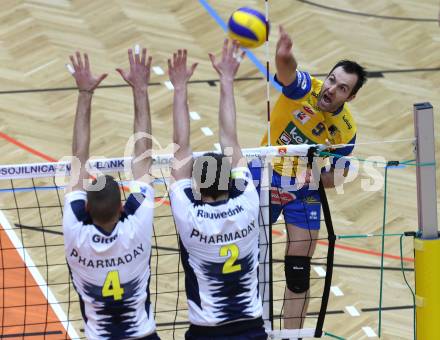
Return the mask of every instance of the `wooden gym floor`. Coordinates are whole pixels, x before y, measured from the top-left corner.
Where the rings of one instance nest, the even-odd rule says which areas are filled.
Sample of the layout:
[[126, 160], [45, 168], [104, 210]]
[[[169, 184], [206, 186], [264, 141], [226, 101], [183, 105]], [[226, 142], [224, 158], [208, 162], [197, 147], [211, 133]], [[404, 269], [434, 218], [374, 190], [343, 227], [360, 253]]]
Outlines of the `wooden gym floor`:
[[[207, 10], [207, 4], [224, 20], [238, 7], [249, 6], [264, 10], [265, 1], [127, 0], [27, 0], [1, 0], [0, 27], [0, 147], [3, 164], [53, 161], [70, 154], [72, 128], [76, 98], [73, 80], [64, 67], [69, 55], [76, 50], [88, 52], [95, 72], [110, 72], [103, 84], [111, 87], [96, 90], [93, 106], [91, 155], [96, 156], [121, 157], [132, 130], [133, 105], [130, 89], [119, 86], [124, 83], [114, 69], [127, 66], [127, 49], [137, 43], [147, 47], [153, 58], [153, 65], [164, 70], [165, 74], [152, 73], [150, 95], [154, 136], [163, 147], [171, 141], [172, 92], [166, 86], [166, 60], [177, 48], [187, 48], [191, 60], [200, 63], [189, 89], [190, 110], [200, 114], [200, 120], [192, 120], [191, 141], [195, 150], [214, 150], [217, 139], [218, 85], [214, 82], [217, 78], [207, 56], [208, 52], [220, 54], [224, 33]], [[322, 79], [336, 61], [345, 58], [357, 60], [370, 71], [370, 80], [350, 105], [358, 125], [358, 137], [354, 155], [360, 158], [380, 156], [388, 160], [407, 160], [413, 158], [411, 142], [364, 144], [371, 142], [410, 139], [414, 136], [412, 109], [414, 103], [431, 102], [435, 111], [435, 132], [438, 140], [440, 119], [437, 114], [439, 106], [440, 66], [439, 62], [440, 30], [437, 20], [438, 0], [372, 0], [367, 2], [352, 0], [285, 0], [269, 2], [271, 24], [270, 57], [272, 71], [278, 25], [282, 24], [294, 39], [294, 53], [301, 67]], [[380, 238], [338, 239], [331, 296], [324, 330], [348, 339], [364, 339], [373, 331], [377, 333], [379, 292]], [[19, 216], [12, 206], [12, 193], [0, 194], [0, 207], [3, 211], [2, 226], [18, 223], [31, 227], [14, 231], [36, 265], [49, 262], [50, 267], [39, 267], [40, 276], [54, 284], [52, 289], [62, 311], [74, 320], [75, 331], [82, 336], [80, 314], [75, 305], [69, 309], [64, 301], [77, 298], [71, 287], [66, 285], [68, 274], [63, 261], [62, 240], [59, 226], [52, 229], [53, 233], [40, 233], [41, 226], [59, 223], [61, 212], [57, 204], [62, 192], [38, 193], [39, 204], [56, 207], [41, 210], [42, 222], [38, 209], [23, 210]], [[360, 163], [358, 176], [338, 190], [329, 190], [330, 203], [337, 234], [381, 233], [384, 195], [383, 186], [367, 192], [364, 185], [381, 183], [369, 179], [364, 163]], [[412, 300], [399, 269], [399, 237], [389, 237], [386, 241], [382, 339], [412, 339]], [[266, 83], [263, 75], [248, 57], [241, 65], [236, 85], [239, 137], [243, 147], [257, 147], [266, 126]], [[415, 167], [389, 170], [386, 232], [391, 233], [417, 230]], [[23, 313], [7, 306], [23, 304], [20, 295], [33, 296], [37, 302], [45, 299], [44, 294], [16, 288], [1, 293], [1, 333], [5, 335], [36, 332], [52, 339], [61, 338], [64, 331], [56, 316], [63, 314], [49, 308], [41, 320], [41, 310], [28, 311], [25, 322], [29, 326], [21, 329], [6, 327], [23, 318]], [[179, 277], [156, 278], [151, 287], [153, 292], [160, 292], [157, 318], [163, 339], [173, 338], [168, 322], [185, 320], [185, 312], [180, 310], [177, 317], [174, 310], [186, 307], [181, 292], [176, 308], [176, 295], [165, 293], [175, 288], [171, 282], [181, 282], [181, 272]], [[165, 269], [179, 259], [173, 250], [176, 246], [172, 222], [164, 217], [155, 224], [158, 249], [151, 259]], [[0, 284], [4, 287], [21, 287], [24, 272], [9, 273], [6, 268], [20, 265], [21, 257], [2, 251], [2, 270]], [[274, 227], [274, 258], [282, 259], [284, 235], [282, 224]], [[404, 266], [411, 269], [414, 264], [411, 239], [404, 242]], [[32, 208], [36, 203], [35, 192], [17, 195], [20, 206]], [[251, 51], [265, 65], [264, 47]], [[3, 249], [12, 247], [3, 231], [0, 235]], [[39, 180], [34, 183], [19, 181], [13, 185], [20, 187], [42, 184]], [[169, 207], [163, 206], [156, 210], [156, 215], [169, 213]], [[326, 247], [323, 242], [318, 246], [317, 257], [325, 252]], [[282, 295], [283, 286], [280, 282], [275, 287], [277, 297]], [[182, 323], [175, 336], [181, 338], [186, 325]], [[279, 94], [272, 88], [270, 93], [272, 105]], [[406, 273], [412, 284], [414, 275], [409, 269]], [[1, 188], [11, 188], [11, 183], [1, 183]], [[282, 272], [282, 268], [276, 264], [274, 272]], [[379, 168], [379, 177], [383, 179], [383, 169]], [[28, 284], [35, 285], [27, 273]]]

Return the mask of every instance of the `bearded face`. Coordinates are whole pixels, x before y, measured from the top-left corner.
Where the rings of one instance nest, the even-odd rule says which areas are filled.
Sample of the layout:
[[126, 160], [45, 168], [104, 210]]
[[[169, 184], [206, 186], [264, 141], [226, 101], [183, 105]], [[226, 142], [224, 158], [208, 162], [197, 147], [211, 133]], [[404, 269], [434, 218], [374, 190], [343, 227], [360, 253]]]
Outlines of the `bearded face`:
[[321, 91], [318, 97], [318, 106], [322, 111], [329, 112], [334, 112], [340, 108], [344, 103], [352, 100], [356, 95], [352, 95], [352, 91], [358, 79], [358, 75], [347, 73], [341, 65], [340, 67], [335, 68], [325, 80], [322, 86]]

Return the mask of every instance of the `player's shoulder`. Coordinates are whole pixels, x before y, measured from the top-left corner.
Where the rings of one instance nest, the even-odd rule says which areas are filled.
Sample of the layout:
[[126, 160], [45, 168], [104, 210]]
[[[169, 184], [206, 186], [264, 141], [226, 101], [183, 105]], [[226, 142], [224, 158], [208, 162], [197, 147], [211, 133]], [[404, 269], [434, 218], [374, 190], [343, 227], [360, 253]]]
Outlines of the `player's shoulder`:
[[305, 97], [310, 93], [312, 86], [311, 80], [311, 76], [308, 72], [299, 70], [297, 68], [295, 80], [289, 85], [285, 85], [279, 82], [277, 77], [275, 75], [275, 80], [278, 84], [282, 86], [282, 94], [287, 98], [293, 100], [299, 100]]
[[151, 184], [141, 181], [130, 181], [129, 185], [129, 189], [131, 194], [140, 194], [147, 198], [152, 196], [153, 195], [154, 197], [154, 189]]
[[235, 198], [243, 195], [244, 194], [252, 194], [256, 192], [256, 190], [252, 178], [252, 174], [250, 168], [246, 166], [244, 167], [237, 167], [232, 169], [230, 177], [231, 177], [231, 183], [229, 193], [229, 198]]
[[321, 90], [323, 83], [323, 81], [313, 76], [311, 76], [311, 87], [310, 94], [315, 97], [317, 98]]
[[85, 201], [87, 200], [87, 195], [86, 191], [82, 190], [72, 190], [64, 195], [64, 199], [66, 203], [70, 203], [71, 202], [80, 200]]
[[130, 193], [124, 205], [123, 219], [131, 215], [135, 215], [138, 211], [143, 210], [147, 211], [152, 210], [153, 206], [154, 198], [154, 191], [153, 187], [149, 184], [144, 182], [138, 181], [131, 181], [129, 184], [129, 191]]
[[181, 179], [172, 183], [169, 190], [170, 198], [171, 201], [178, 201], [195, 202], [195, 200], [192, 189], [192, 183], [191, 179], [187, 178], [183, 179]]
[[66, 194], [64, 198], [64, 205], [63, 224], [64, 228], [74, 226], [79, 222], [86, 223], [86, 221], [90, 219], [87, 210], [87, 192], [80, 190], [75, 190]]

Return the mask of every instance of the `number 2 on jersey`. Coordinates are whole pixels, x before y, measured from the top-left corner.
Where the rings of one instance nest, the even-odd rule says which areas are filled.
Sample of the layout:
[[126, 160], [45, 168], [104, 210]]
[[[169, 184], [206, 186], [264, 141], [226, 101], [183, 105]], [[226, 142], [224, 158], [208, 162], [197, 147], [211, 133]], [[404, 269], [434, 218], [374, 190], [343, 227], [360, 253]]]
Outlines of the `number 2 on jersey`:
[[229, 257], [223, 265], [222, 274], [227, 274], [242, 270], [241, 269], [241, 264], [234, 264], [237, 259], [239, 256], [239, 249], [237, 245], [235, 244], [228, 244], [230, 245], [225, 245], [220, 248], [220, 256], [223, 257], [229, 256]]
[[123, 299], [122, 298], [123, 293], [124, 295], [124, 289], [121, 287], [120, 282], [119, 275], [118, 271], [110, 271], [109, 273], [108, 271], [104, 284], [102, 288], [102, 296], [105, 297], [109, 297], [113, 296], [113, 297], [115, 301]]

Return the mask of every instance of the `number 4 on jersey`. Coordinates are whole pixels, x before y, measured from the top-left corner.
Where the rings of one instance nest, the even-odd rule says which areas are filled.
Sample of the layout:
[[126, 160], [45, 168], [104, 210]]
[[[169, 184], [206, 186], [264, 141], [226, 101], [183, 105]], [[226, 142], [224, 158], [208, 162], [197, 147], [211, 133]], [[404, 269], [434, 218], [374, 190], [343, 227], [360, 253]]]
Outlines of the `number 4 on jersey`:
[[241, 269], [241, 264], [234, 264], [237, 259], [239, 256], [239, 249], [237, 245], [233, 244], [228, 244], [230, 245], [225, 245], [220, 248], [220, 256], [223, 257], [229, 256], [229, 257], [226, 261], [223, 266], [222, 272], [223, 274], [227, 274], [242, 270]]
[[120, 282], [119, 275], [118, 271], [110, 271], [108, 273], [103, 286], [102, 289], [102, 296], [105, 297], [113, 297], [115, 301], [123, 299], [122, 298], [123, 293], [124, 295], [124, 289], [121, 287]]

